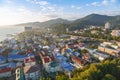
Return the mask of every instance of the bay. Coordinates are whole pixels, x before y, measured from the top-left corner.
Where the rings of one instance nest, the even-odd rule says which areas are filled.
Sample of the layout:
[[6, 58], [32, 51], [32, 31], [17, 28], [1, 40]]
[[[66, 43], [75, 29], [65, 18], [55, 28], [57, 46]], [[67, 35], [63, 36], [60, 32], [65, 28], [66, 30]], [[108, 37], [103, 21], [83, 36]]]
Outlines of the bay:
[[17, 34], [24, 31], [24, 28], [22, 27], [0, 27], [0, 41], [1, 41], [8, 38], [8, 36], [6, 35], [13, 34]]

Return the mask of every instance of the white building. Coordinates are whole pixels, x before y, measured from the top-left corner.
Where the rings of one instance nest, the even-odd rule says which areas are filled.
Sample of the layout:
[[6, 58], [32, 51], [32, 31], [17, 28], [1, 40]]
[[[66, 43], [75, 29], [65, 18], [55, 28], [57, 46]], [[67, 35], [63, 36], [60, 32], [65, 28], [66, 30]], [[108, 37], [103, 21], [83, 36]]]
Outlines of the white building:
[[102, 53], [98, 52], [95, 48], [95, 50], [93, 50], [93, 56], [97, 58], [101, 61], [102, 61], [109, 57], [107, 54]]
[[108, 22], [106, 22], [105, 25], [105, 29], [110, 29], [111, 27], [110, 23]]
[[112, 30], [111, 35], [114, 36], [120, 36], [120, 30]]
[[17, 68], [15, 72], [16, 76], [16, 80], [24, 80], [23, 68]]
[[66, 30], [67, 34], [69, 31], [69, 29], [67, 27]]

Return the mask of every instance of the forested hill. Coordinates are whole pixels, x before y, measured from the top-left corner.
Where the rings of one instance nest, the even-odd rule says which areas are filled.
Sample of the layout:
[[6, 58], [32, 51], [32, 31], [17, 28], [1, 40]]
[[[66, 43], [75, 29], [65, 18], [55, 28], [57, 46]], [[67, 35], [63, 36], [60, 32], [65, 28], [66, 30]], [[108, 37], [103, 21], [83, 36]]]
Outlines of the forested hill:
[[[71, 21], [64, 19], [59, 18], [57, 19], [50, 20], [43, 22], [33, 22], [21, 24], [15, 25], [13, 25], [17, 27], [18, 26], [29, 26], [36, 27], [49, 28], [47, 27], [52, 28], [56, 28], [56, 31], [58, 27], [59, 31], [61, 29], [62, 30], [66, 28], [67, 27], [72, 30], [77, 29], [83, 28], [89, 26], [89, 25], [98, 26], [104, 26], [104, 25], [108, 20], [112, 25], [112, 27], [120, 27], [120, 15], [114, 16], [101, 15], [97, 14], [91, 14], [87, 16], [73, 21]], [[62, 27], [62, 28], [59, 27], [63, 26]]]

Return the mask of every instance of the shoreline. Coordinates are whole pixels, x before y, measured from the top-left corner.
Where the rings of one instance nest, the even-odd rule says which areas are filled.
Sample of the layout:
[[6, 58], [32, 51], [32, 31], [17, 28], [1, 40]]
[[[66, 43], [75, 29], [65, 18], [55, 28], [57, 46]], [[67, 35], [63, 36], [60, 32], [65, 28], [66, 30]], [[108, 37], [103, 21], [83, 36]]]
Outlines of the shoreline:
[[22, 32], [24, 32], [24, 27], [17, 27], [19, 28], [15, 27], [6, 27], [8, 28], [4, 27], [0, 27], [1, 31], [0, 32], [0, 42], [5, 40], [11, 37], [12, 35], [12, 37], [17, 35], [18, 34]]

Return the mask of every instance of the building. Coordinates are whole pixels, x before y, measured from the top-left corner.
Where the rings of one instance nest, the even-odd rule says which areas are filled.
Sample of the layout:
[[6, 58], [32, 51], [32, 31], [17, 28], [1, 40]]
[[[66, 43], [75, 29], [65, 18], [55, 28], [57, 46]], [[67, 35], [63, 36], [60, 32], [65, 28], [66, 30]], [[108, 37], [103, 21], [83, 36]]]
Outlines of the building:
[[32, 27], [24, 27], [24, 31], [31, 31], [32, 29]]
[[82, 56], [82, 60], [83, 59], [89, 62], [92, 62], [91, 58], [89, 54], [83, 54]]
[[52, 72], [56, 72], [61, 71], [61, 67], [58, 65], [60, 64], [54, 61], [49, 64], [48, 65], [46, 69], [46, 70], [48, 73]]
[[0, 64], [2, 64], [6, 62], [6, 58], [4, 56], [0, 56]]
[[8, 63], [6, 64], [1, 64], [0, 67], [0, 78], [6, 77], [10, 77], [12, 74], [11, 70], [13, 69], [7, 65], [10, 65]]
[[75, 65], [78, 69], [78, 67], [81, 68], [83, 67], [86, 62], [87, 61], [83, 60], [82, 59], [75, 56], [73, 56], [71, 57], [72, 61], [72, 63], [73, 61]]
[[39, 80], [40, 74], [40, 69], [38, 65], [33, 65], [35, 66], [25, 66], [23, 71], [25, 76], [25, 80]]
[[24, 62], [25, 66], [32, 66], [36, 64], [35, 58], [33, 57], [28, 57], [24, 59]]
[[102, 61], [109, 57], [110, 56], [101, 52], [96, 49], [94, 50], [93, 51], [92, 55], [97, 58], [101, 61]]
[[120, 30], [112, 30], [111, 35], [114, 36], [120, 36]]
[[58, 53], [55, 58], [56, 58], [57, 63], [58, 62], [62, 62], [67, 60], [67, 58], [62, 55]]
[[16, 80], [26, 80], [24, 78], [23, 69], [21, 68], [17, 68], [15, 74], [16, 72]]
[[60, 63], [61, 68], [65, 71], [63, 72], [69, 72], [73, 71], [74, 67], [69, 63], [65, 61], [64, 61]]
[[66, 33], [70, 32], [69, 31], [68, 27], [67, 29], [66, 27]]
[[103, 52], [110, 54], [108, 55], [119, 56], [120, 52], [117, 50], [113, 48], [109, 48], [104, 46], [98, 46], [98, 50], [99, 50]]
[[41, 53], [39, 54], [41, 58], [43, 65], [43, 66], [47, 72], [51, 72], [51, 70], [49, 70], [51, 66], [50, 65], [52, 61], [53, 63], [55, 59], [53, 55], [48, 55], [45, 51], [41, 51]]
[[106, 22], [105, 24], [105, 28], [106, 30], [111, 29], [111, 26], [109, 22]]
[[8, 55], [8, 61], [24, 61], [24, 59], [28, 56], [24, 55], [15, 54], [12, 54]]
[[0, 78], [6, 77], [10, 77], [12, 75], [10, 66], [9, 68], [0, 68]]
[[93, 30], [92, 29], [91, 34], [99, 34], [99, 31], [95, 30]]
[[42, 60], [43, 65], [44, 64], [49, 63], [53, 61], [54, 61], [54, 56], [52, 55], [48, 55], [44, 52], [46, 51], [41, 51], [41, 53], [39, 54]]

